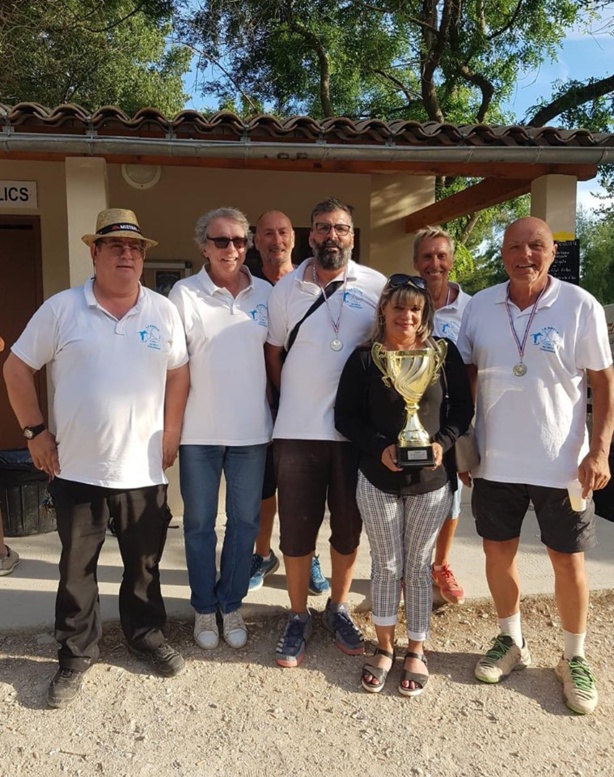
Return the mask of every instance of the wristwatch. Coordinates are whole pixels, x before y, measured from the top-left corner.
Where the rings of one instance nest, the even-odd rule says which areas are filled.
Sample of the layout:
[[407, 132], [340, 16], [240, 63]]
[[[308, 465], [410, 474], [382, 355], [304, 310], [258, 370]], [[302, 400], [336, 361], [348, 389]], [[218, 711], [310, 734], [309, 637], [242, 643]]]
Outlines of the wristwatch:
[[46, 429], [46, 425], [44, 423], [34, 426], [27, 426], [22, 429], [23, 435], [28, 441], [33, 439]]

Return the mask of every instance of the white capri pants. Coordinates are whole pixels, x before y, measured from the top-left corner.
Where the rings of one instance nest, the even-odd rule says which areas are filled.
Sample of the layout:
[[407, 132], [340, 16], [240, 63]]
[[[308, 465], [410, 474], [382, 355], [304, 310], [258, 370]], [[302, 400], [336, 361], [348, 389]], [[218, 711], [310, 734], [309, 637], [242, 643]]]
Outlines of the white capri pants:
[[376, 626], [393, 626], [397, 623], [401, 592], [401, 581], [403, 581], [408, 639], [421, 642], [427, 639], [432, 605], [431, 561], [434, 546], [440, 529], [451, 508], [453, 495], [449, 484], [434, 492], [404, 497], [383, 492], [375, 487], [359, 471], [357, 490], [357, 502], [370, 543], [372, 564], [371, 578], [372, 620]]

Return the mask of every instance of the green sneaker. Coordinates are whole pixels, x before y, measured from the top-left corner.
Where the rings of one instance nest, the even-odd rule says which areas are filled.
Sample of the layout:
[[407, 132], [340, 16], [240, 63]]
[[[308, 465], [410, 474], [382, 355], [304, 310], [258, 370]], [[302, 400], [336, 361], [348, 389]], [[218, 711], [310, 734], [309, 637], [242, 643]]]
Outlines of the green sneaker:
[[505, 679], [511, 672], [527, 668], [531, 663], [531, 657], [525, 640], [521, 648], [517, 646], [511, 637], [501, 633], [494, 640], [491, 648], [487, 652], [477, 663], [475, 669], [475, 677], [482, 682], [493, 684]]
[[568, 660], [561, 658], [554, 672], [563, 684], [563, 695], [567, 707], [578, 714], [590, 714], [596, 709], [598, 702], [598, 695], [595, 678], [585, 658], [580, 656], [575, 656]]

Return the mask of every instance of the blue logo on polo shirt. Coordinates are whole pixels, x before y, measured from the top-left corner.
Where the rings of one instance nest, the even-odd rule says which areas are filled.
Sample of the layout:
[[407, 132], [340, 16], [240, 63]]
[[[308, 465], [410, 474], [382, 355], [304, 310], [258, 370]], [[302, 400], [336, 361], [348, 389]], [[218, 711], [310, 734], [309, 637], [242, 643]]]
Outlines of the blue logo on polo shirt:
[[555, 353], [562, 344], [562, 336], [555, 327], [543, 327], [540, 331], [530, 334], [534, 345], [536, 345], [542, 351]]
[[260, 303], [262, 304], [258, 304], [254, 310], [249, 311], [249, 314], [253, 320], [259, 325], [264, 327], [268, 327], [268, 309], [267, 305]]
[[154, 325], [149, 325], [144, 329], [139, 331], [140, 341], [146, 344], [148, 348], [152, 348], [158, 350], [162, 347], [160, 346], [161, 336], [160, 329]]
[[358, 288], [347, 288], [343, 295], [343, 302], [350, 307], [358, 309], [363, 309], [363, 298], [364, 296], [362, 290]]
[[451, 321], [445, 322], [441, 325], [441, 336], [445, 337], [455, 342], [457, 341], [460, 330], [460, 325], [455, 321]]

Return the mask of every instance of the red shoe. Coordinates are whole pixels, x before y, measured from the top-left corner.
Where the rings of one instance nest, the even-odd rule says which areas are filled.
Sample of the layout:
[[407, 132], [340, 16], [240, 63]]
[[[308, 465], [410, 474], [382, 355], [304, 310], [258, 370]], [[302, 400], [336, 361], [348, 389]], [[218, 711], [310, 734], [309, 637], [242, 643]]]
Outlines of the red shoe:
[[434, 564], [431, 569], [432, 575], [432, 582], [439, 590], [442, 598], [449, 603], [459, 605], [464, 603], [464, 591], [462, 587], [456, 579], [449, 565], [443, 565], [440, 569], [436, 569]]

